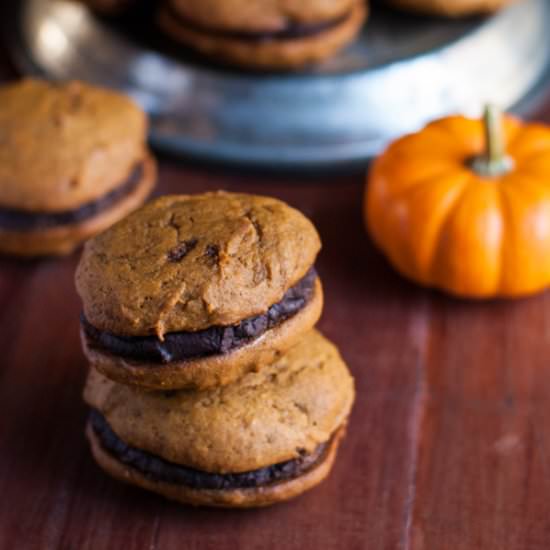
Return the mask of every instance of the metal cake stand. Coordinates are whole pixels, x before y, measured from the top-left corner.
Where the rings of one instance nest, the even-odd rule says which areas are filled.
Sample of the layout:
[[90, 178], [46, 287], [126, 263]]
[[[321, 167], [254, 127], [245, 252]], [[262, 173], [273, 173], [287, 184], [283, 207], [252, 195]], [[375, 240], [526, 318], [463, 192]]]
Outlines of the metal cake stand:
[[134, 97], [151, 115], [151, 142], [159, 149], [186, 156], [281, 168], [324, 168], [342, 163], [364, 162], [394, 137], [417, 129], [432, 118], [456, 111], [477, 116], [484, 102], [492, 101], [505, 108], [525, 109], [526, 97], [532, 99], [549, 78], [550, 56], [550, 2], [546, 0], [526, 0], [489, 19], [451, 21], [399, 15], [377, 4], [357, 43], [329, 62], [299, 74], [258, 74], [219, 67], [190, 53], [162, 37], [147, 17], [126, 26], [96, 18], [83, 5], [63, 0], [28, 0], [13, 3], [13, 17], [9, 18], [14, 58], [22, 71], [58, 79], [77, 78], [122, 90]]

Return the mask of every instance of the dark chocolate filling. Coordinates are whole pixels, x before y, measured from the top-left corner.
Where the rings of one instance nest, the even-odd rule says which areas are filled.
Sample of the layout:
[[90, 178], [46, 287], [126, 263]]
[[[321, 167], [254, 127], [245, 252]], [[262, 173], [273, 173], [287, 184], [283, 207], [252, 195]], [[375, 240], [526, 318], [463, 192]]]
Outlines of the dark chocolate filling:
[[285, 28], [276, 31], [264, 30], [253, 31], [245, 30], [231, 30], [215, 27], [205, 26], [186, 17], [180, 13], [172, 6], [171, 2], [166, 2], [166, 8], [170, 15], [183, 26], [187, 27], [192, 30], [222, 38], [250, 42], [259, 42], [280, 41], [302, 39], [316, 36], [324, 32], [328, 31], [341, 24], [350, 17], [350, 12], [327, 21], [306, 24], [297, 22], [289, 21]]
[[98, 215], [134, 191], [142, 179], [144, 168], [143, 163], [141, 162], [134, 166], [127, 180], [120, 184], [115, 189], [98, 199], [73, 210], [49, 213], [43, 212], [30, 212], [0, 207], [0, 228], [5, 230], [22, 231], [31, 231], [44, 230], [83, 222]]
[[166, 334], [163, 342], [155, 336], [136, 337], [116, 335], [96, 328], [82, 315], [81, 322], [89, 346], [122, 357], [151, 363], [167, 363], [227, 353], [243, 346], [295, 315], [309, 302], [313, 295], [317, 276], [315, 269], [311, 268], [303, 278], [286, 292], [281, 301], [271, 306], [266, 313], [245, 319], [236, 325], [230, 326], [214, 326], [197, 332], [175, 332]]
[[217, 474], [199, 470], [169, 462], [155, 455], [128, 445], [120, 439], [112, 429], [105, 418], [99, 411], [92, 409], [90, 416], [91, 425], [103, 448], [107, 452], [120, 462], [136, 470], [148, 478], [154, 481], [186, 486], [193, 489], [227, 490], [262, 487], [276, 483], [296, 478], [312, 469], [326, 457], [331, 442], [321, 444], [310, 454], [302, 453], [299, 458], [291, 460], [248, 472], [229, 474]]

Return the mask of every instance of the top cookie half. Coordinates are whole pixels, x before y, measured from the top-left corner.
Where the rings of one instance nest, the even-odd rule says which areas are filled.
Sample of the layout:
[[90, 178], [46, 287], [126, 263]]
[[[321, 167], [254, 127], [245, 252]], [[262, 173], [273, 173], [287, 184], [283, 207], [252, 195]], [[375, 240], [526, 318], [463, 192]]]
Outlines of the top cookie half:
[[156, 335], [161, 338], [166, 332], [202, 330], [213, 325], [230, 325], [266, 311], [272, 305], [281, 300], [286, 291], [301, 279], [312, 266], [320, 247], [320, 240], [312, 223], [300, 213], [280, 201], [271, 198], [220, 192], [194, 196], [166, 196], [150, 203], [110, 229], [87, 243], [76, 276], [77, 288], [82, 299], [86, 319], [97, 329], [127, 336]]

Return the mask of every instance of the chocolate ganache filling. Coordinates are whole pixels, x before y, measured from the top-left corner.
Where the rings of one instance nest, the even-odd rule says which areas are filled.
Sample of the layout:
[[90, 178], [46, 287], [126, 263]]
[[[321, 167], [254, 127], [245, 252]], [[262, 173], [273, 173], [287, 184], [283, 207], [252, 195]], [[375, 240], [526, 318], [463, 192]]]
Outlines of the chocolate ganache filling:
[[85, 204], [77, 209], [58, 212], [33, 212], [0, 207], [0, 229], [12, 231], [33, 231], [50, 229], [67, 225], [81, 223], [98, 215], [134, 191], [142, 179], [144, 168], [143, 163], [141, 162], [134, 166], [128, 178], [113, 190], [96, 200]]
[[255, 470], [242, 473], [226, 474], [215, 474], [172, 463], [152, 454], [128, 445], [120, 439], [112, 429], [105, 418], [99, 411], [92, 409], [90, 416], [91, 425], [103, 448], [107, 452], [120, 462], [134, 469], [151, 480], [173, 484], [182, 485], [194, 489], [224, 490], [263, 487], [272, 484], [296, 478], [312, 469], [324, 460], [330, 447], [330, 441], [319, 445], [311, 454], [304, 453], [298, 458]]
[[232, 30], [215, 27], [210, 27], [194, 21], [178, 12], [171, 4], [171, 2], [166, 2], [166, 8], [169, 13], [177, 22], [193, 31], [211, 35], [221, 38], [250, 42], [259, 42], [280, 41], [302, 39], [313, 37], [330, 30], [343, 23], [350, 17], [350, 13], [346, 13], [333, 19], [315, 23], [302, 23], [289, 21], [284, 28], [277, 30], [259, 30], [255, 31], [245, 30]]
[[301, 280], [284, 294], [282, 300], [271, 306], [266, 313], [245, 319], [237, 324], [230, 326], [213, 326], [203, 330], [194, 332], [176, 332], [165, 334], [163, 342], [156, 336], [135, 337], [131, 336], [121, 336], [97, 329], [82, 314], [81, 323], [89, 347], [105, 351], [117, 356], [151, 363], [168, 363], [227, 353], [243, 346], [290, 318], [303, 309], [313, 296], [317, 277], [316, 270], [312, 267]]

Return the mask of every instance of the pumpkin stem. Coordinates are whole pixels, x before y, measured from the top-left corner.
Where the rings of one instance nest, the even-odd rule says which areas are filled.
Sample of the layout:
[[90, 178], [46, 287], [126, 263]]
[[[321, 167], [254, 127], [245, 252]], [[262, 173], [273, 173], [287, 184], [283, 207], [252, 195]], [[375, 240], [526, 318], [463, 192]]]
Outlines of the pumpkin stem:
[[490, 104], [485, 107], [484, 116], [483, 115], [484, 123], [485, 137], [487, 162], [494, 165], [499, 163], [505, 155], [505, 150], [502, 125], [502, 113], [496, 106]]
[[472, 163], [472, 168], [480, 175], [484, 177], [497, 177], [507, 173], [512, 169], [513, 165], [511, 158], [506, 155], [504, 139], [504, 133], [502, 121], [502, 112], [498, 107], [493, 104], [488, 104], [485, 108], [483, 119], [485, 135], [485, 151], [484, 155], [475, 158]]

